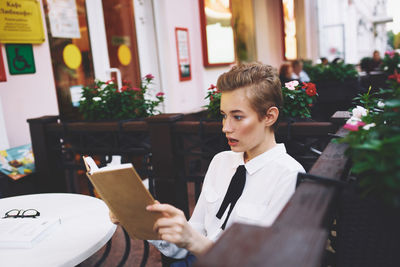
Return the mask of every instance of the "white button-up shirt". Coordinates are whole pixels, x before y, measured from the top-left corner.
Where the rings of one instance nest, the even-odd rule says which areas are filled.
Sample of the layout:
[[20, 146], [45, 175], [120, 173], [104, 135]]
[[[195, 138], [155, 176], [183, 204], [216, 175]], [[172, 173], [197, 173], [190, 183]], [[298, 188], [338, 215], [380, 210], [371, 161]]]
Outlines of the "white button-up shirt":
[[[242, 195], [238, 200], [228, 220], [226, 227], [227, 228], [234, 223], [241, 223], [252, 224], [262, 226], [270, 226], [280, 213], [294, 192], [296, 184], [297, 176], [298, 172], [304, 172], [303, 168], [297, 161], [287, 154], [283, 144], [277, 144], [276, 146], [245, 163], [244, 162], [243, 152], [224, 151], [216, 155], [212, 160], [204, 180], [202, 191], [189, 222], [192, 227], [212, 240], [217, 240], [223, 231], [221, 227], [228, 213], [228, 208], [221, 219], [217, 219], [216, 214], [223, 200], [231, 180], [239, 165], [244, 165], [246, 169], [246, 182]], [[151, 241], [164, 255], [176, 258], [182, 258], [186, 256], [187, 251], [165, 241]]]

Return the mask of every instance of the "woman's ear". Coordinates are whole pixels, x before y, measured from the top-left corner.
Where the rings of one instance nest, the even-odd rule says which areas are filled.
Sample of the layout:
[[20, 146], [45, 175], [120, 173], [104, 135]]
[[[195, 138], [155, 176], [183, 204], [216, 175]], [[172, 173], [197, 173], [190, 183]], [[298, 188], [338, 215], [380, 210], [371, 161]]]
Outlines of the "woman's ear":
[[277, 107], [273, 106], [267, 110], [265, 118], [265, 122], [266, 126], [270, 127], [277, 121], [279, 114], [279, 109]]

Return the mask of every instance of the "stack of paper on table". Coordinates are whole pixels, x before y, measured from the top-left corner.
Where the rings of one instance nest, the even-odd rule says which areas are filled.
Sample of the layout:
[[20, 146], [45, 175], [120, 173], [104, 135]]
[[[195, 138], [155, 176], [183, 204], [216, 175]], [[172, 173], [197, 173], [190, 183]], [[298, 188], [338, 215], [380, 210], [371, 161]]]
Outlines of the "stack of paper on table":
[[32, 248], [35, 244], [39, 242], [51, 233], [61, 222], [61, 218], [5, 218], [0, 220], [0, 248]]
[[143, 184], [141, 179], [131, 164], [111, 165], [103, 168], [99, 168], [91, 157], [84, 157], [84, 161], [87, 169], [87, 175], [90, 180], [102, 199], [118, 219], [131, 238], [146, 240], [155, 240], [160, 238], [153, 230], [153, 226], [156, 220], [161, 217], [161, 214], [147, 211], [145, 207], [154, 203], [154, 199]]

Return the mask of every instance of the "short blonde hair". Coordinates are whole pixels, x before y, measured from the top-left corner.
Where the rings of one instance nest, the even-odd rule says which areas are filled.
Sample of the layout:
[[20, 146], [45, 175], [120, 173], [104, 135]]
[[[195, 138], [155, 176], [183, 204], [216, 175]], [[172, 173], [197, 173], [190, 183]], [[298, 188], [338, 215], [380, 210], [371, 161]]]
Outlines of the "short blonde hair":
[[[217, 88], [222, 92], [232, 91], [241, 88], [246, 89], [246, 94], [252, 107], [257, 113], [260, 120], [265, 116], [267, 111], [270, 107], [274, 106], [280, 109], [283, 104], [283, 99], [281, 89], [281, 83], [276, 69], [269, 65], [265, 65], [261, 63], [256, 62], [254, 63], [247, 63], [232, 67], [232, 69], [227, 72], [222, 74], [218, 79], [217, 84]], [[278, 121], [273, 124], [273, 129], [277, 128]]]

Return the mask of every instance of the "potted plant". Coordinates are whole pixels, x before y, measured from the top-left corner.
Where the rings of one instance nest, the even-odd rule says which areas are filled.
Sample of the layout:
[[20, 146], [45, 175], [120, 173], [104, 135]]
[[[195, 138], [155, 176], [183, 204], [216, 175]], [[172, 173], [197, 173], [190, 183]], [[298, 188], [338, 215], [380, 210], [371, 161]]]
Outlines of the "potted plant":
[[164, 101], [164, 93], [160, 92], [156, 94], [154, 98], [149, 97], [149, 87], [152, 83], [154, 76], [149, 74], [143, 78], [139, 87], [134, 87], [127, 81], [123, 81], [123, 86], [118, 89], [114, 79], [104, 82], [99, 80], [95, 80], [94, 84], [83, 88], [82, 96], [79, 103], [79, 111], [85, 120], [93, 121], [110, 120], [123, 120], [147, 117], [161, 112], [156, 108]]
[[207, 94], [205, 98], [206, 99], [210, 102], [208, 104], [204, 106], [206, 108], [207, 114], [207, 118], [213, 120], [220, 120], [221, 118], [220, 107], [221, 93], [218, 89], [214, 84], [211, 84], [207, 91]]
[[394, 74], [400, 73], [400, 54], [396, 51], [387, 51], [384, 56], [381, 67], [382, 70], [389, 75]]
[[358, 80], [358, 72], [352, 64], [346, 64], [340, 61], [335, 63], [331, 63], [327, 65], [318, 64], [307, 68], [307, 72], [309, 75], [311, 82], [315, 83], [318, 89], [318, 98], [312, 110], [312, 115], [313, 119], [321, 121], [328, 121], [335, 111], [340, 110], [348, 110], [351, 106], [352, 100], [360, 91]]
[[304, 119], [311, 118], [311, 108], [316, 99], [317, 95], [316, 87], [314, 83], [300, 83], [294, 79], [293, 81], [287, 82], [282, 88], [282, 92], [284, 104], [280, 114], [282, 119], [286, 120], [291, 119]]
[[349, 144], [346, 153], [352, 161], [351, 174], [355, 179], [355, 187], [345, 189], [340, 199], [339, 211], [337, 220], [338, 228], [337, 253], [339, 265], [348, 266], [399, 266], [400, 260], [398, 253], [398, 240], [400, 236], [400, 172], [400, 111], [400, 74], [389, 76], [390, 89], [384, 90], [378, 93], [372, 93], [370, 90], [365, 94], [356, 98], [360, 105], [353, 110], [353, 115], [343, 127], [350, 130], [347, 136], [337, 142]]

